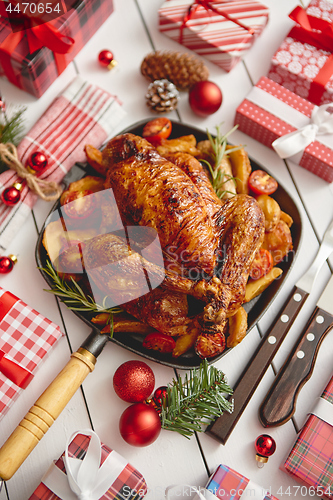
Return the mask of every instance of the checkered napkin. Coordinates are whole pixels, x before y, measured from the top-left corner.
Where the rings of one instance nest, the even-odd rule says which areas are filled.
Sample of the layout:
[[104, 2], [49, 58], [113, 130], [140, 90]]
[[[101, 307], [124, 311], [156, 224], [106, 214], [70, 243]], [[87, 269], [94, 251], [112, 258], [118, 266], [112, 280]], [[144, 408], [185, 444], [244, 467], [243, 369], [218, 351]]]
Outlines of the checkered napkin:
[[[100, 443], [101, 456], [100, 459], [100, 467], [104, 464], [107, 459], [111, 459], [111, 469], [109, 474], [110, 480], [110, 485], [107, 490], [100, 498], [100, 500], [130, 500], [141, 500], [147, 492], [147, 485], [145, 480], [141, 473], [130, 464], [119, 454], [102, 443]], [[28, 500], [58, 500], [63, 497], [58, 496], [44, 483], [55, 485], [55, 490], [62, 479], [60, 476], [66, 474], [64, 453], [56, 462], [52, 464], [42, 481]], [[69, 458], [82, 460], [86, 457], [91, 438], [98, 436], [91, 431], [81, 431], [75, 434], [66, 450]], [[63, 498], [77, 498], [75, 494], [71, 495], [69, 491]], [[110, 479], [114, 474], [118, 474], [115, 480]], [[118, 470], [119, 474], [114, 471], [113, 467]], [[77, 467], [73, 467], [73, 471], [77, 469]]]
[[[20, 160], [24, 165], [34, 151], [44, 152], [48, 160], [47, 168], [41, 172], [40, 178], [59, 183], [75, 163], [85, 161], [84, 145], [89, 144], [99, 148], [112, 133], [125, 114], [117, 98], [106, 91], [77, 77], [63, 93], [50, 106], [21, 142], [17, 149]], [[16, 235], [37, 200], [37, 195], [24, 185], [19, 203], [12, 207], [0, 203], [0, 249], [5, 251], [12, 240]], [[19, 178], [14, 171], [10, 170], [0, 174], [0, 192], [8, 187], [12, 186]]]
[[14, 295], [0, 287], [0, 420], [34, 376], [36, 369], [51, 348], [62, 335], [58, 326], [30, 307]]
[[[308, 418], [297, 439], [287, 459], [281, 468], [301, 481], [312, 487], [320, 496], [328, 498], [333, 498], [333, 426], [316, 415], [312, 413]], [[333, 413], [333, 375], [320, 398], [332, 405], [331, 415]]]

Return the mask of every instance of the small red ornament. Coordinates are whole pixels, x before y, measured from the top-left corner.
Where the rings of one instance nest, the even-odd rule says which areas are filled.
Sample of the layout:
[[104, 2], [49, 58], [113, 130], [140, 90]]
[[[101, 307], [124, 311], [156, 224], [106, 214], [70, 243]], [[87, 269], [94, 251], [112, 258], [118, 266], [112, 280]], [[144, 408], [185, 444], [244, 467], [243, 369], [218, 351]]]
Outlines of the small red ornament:
[[151, 394], [154, 388], [155, 382], [155, 377], [153, 372], [147, 364], [141, 361], [131, 360], [133, 361], [128, 361], [119, 366], [116, 371], [113, 378], [113, 386], [116, 393], [122, 400], [132, 403], [141, 402], [148, 398]]
[[202, 116], [207, 116], [212, 114], [216, 112], [220, 107], [222, 103], [222, 93], [219, 87], [213, 82], [206, 80], [204, 81], [200, 81], [194, 84], [191, 88], [189, 92], [189, 103], [191, 108], [197, 115]]
[[268, 462], [268, 458], [275, 452], [276, 448], [276, 443], [274, 439], [270, 436], [265, 434], [259, 436], [256, 440], [255, 444], [255, 448], [257, 453], [256, 458], [259, 467], [263, 467], [264, 463]]
[[22, 184], [20, 182], [16, 182], [11, 186], [5, 189], [1, 194], [1, 199], [4, 204], [8, 206], [12, 206], [16, 205], [19, 201], [21, 196], [20, 192], [22, 188]]
[[161, 422], [158, 414], [154, 408], [144, 403], [138, 403], [130, 406], [124, 411], [120, 418], [119, 427], [120, 433], [123, 439], [129, 444], [135, 446], [147, 446], [153, 443], [159, 436], [161, 429]]
[[102, 50], [99, 54], [98, 58], [99, 62], [102, 66], [107, 67], [110, 71], [117, 63], [114, 59], [113, 53], [111, 51], [107, 50]]
[[44, 153], [37, 151], [33, 153], [32, 153], [28, 160], [27, 164], [27, 168], [32, 174], [39, 173], [47, 166], [48, 162], [47, 158]]
[[6, 108], [5, 102], [3, 100], [1, 96], [0, 97], [0, 111], [4, 112]]
[[11, 254], [8, 256], [4, 256], [0, 257], [0, 274], [6, 274], [12, 271], [14, 265], [17, 261], [17, 257]]
[[167, 401], [168, 395], [167, 386], [161, 386], [155, 390], [153, 397], [153, 401], [158, 408], [161, 408], [163, 403], [163, 401]]

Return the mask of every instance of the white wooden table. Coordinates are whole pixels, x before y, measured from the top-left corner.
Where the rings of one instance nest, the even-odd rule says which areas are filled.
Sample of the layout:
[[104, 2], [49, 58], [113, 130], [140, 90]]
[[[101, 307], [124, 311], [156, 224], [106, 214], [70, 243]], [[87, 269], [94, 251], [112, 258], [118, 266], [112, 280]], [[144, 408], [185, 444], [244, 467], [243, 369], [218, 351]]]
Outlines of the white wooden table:
[[[311, 496], [304, 490], [297, 492], [298, 483], [278, 468], [291, 447], [316, 397], [320, 395], [332, 372], [333, 332], [329, 333], [321, 347], [313, 374], [300, 393], [294, 418], [285, 425], [268, 430], [277, 442], [277, 450], [262, 470], [257, 467], [254, 445], [257, 436], [267, 431], [260, 424], [257, 415], [259, 405], [274, 379], [274, 371], [278, 370], [309, 316], [331, 273], [330, 265], [325, 265], [318, 278], [313, 292], [307, 301], [279, 351], [226, 444], [222, 444], [202, 432], [188, 440], [175, 433], [162, 431], [158, 440], [148, 447], [136, 448], [125, 443], [118, 431], [119, 417], [127, 405], [115, 395], [112, 385], [113, 374], [120, 364], [130, 359], [143, 359], [109, 342], [98, 361], [95, 370], [85, 381], [47, 434], [0, 493], [0, 500], [26, 500], [37, 486], [51, 462], [63, 452], [67, 438], [75, 431], [93, 427], [103, 442], [123, 455], [143, 473], [149, 486], [148, 500], [162, 500], [165, 486], [184, 483], [197, 486], [204, 486], [210, 473], [222, 462], [266, 488], [281, 499], [287, 496], [300, 500]], [[25, 127], [28, 131], [52, 101], [67, 85], [77, 73], [117, 95], [122, 102], [127, 115], [116, 132], [140, 120], [154, 118], [144, 102], [148, 83], [140, 73], [140, 65], [145, 55], [155, 49], [187, 50], [158, 32], [157, 11], [163, 0], [114, 0], [114, 12], [66, 70], [39, 100], [13, 87], [5, 78], [1, 79], [1, 94], [6, 100], [27, 106]], [[245, 143], [249, 155], [264, 166], [293, 197], [302, 216], [303, 238], [297, 260], [277, 297], [265, 315], [240, 345], [218, 361], [215, 365], [226, 373], [229, 383], [233, 386], [264, 334], [270, 326], [295, 282], [307, 268], [315, 255], [324, 232], [333, 216], [333, 195], [332, 186], [293, 163], [280, 160], [274, 152], [237, 130], [232, 137], [232, 143]], [[88, 326], [43, 290], [46, 284], [36, 267], [34, 253], [38, 232], [52, 205], [39, 200], [31, 215], [7, 251], [18, 256], [18, 263], [10, 274], [1, 276], [0, 285], [18, 296], [30, 305], [61, 326], [66, 335], [52, 351], [34, 379], [2, 421], [0, 429], [0, 445], [4, 442], [37, 398], [69, 359], [70, 352], [78, 348], [89, 332]], [[224, 102], [218, 112], [204, 119], [194, 114], [189, 107], [187, 93], [182, 93], [177, 113], [173, 111], [169, 117], [214, 133], [216, 124], [223, 122], [226, 131], [232, 127], [236, 108], [260, 77], [267, 74], [271, 58], [292, 25], [287, 15], [298, 4], [297, 0], [262, 0], [270, 9], [270, 21], [264, 32], [242, 62], [228, 74], [207, 61], [211, 80], [221, 87]], [[174, 369], [148, 361], [155, 374], [157, 387], [171, 381], [175, 374]], [[117, 68], [110, 72], [99, 66], [97, 60], [98, 52], [109, 47], [118, 62]]]

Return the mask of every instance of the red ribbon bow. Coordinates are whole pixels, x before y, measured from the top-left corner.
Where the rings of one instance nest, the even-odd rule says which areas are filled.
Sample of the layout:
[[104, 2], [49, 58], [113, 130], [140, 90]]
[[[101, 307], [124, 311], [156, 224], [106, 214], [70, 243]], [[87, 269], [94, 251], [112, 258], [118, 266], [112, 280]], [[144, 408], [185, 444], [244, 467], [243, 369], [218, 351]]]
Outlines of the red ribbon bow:
[[21, 25], [20, 29], [16, 32], [12, 32], [4, 41], [0, 46], [0, 61], [4, 71], [9, 81], [20, 88], [22, 88], [20, 81], [15, 73], [11, 63], [11, 57], [12, 53], [21, 40], [26, 36], [30, 53], [40, 49], [45, 46], [53, 52], [59, 75], [67, 66], [64, 54], [69, 53], [72, 49], [75, 42], [72, 38], [63, 35], [49, 22], [43, 22], [41, 18], [28, 12], [14, 12], [15, 2], [11, 0], [12, 10], [11, 14], [5, 11], [9, 4], [0, 1], [0, 16], [14, 21]]
[[218, 9], [213, 6], [211, 0], [194, 0], [194, 2], [190, 5], [186, 14], [184, 17], [183, 22], [181, 26], [180, 31], [179, 43], [182, 44], [183, 36], [183, 31], [187, 24], [189, 20], [193, 17], [200, 6], [204, 8], [207, 11], [212, 11], [216, 14], [222, 16], [246, 30], [252, 35], [254, 32], [253, 28], [248, 27], [236, 19], [232, 17], [220, 8]]
[[[289, 36], [300, 42], [312, 45], [319, 49], [324, 50], [329, 52], [333, 52], [333, 25], [329, 21], [312, 16], [307, 14], [306, 10], [299, 6], [290, 13], [289, 17], [299, 25], [294, 27], [289, 31]], [[333, 54], [331, 54], [322, 68], [321, 68], [311, 84], [308, 97], [310, 101], [317, 105], [321, 105], [321, 98], [325, 90], [325, 85], [330, 79], [333, 73]]]
[[[24, 389], [31, 381], [33, 377], [33, 374], [15, 362], [5, 357], [6, 353], [0, 348], [0, 372], [13, 382], [19, 387]], [[5, 317], [19, 299], [14, 295], [9, 292], [5, 292], [0, 298], [0, 321]]]

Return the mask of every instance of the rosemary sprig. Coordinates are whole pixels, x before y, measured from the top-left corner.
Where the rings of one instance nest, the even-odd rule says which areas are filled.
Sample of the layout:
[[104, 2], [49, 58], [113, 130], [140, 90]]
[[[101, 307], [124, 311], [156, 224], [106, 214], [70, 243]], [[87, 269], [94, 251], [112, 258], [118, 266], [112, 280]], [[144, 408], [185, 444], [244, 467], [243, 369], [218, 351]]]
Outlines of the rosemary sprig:
[[48, 259], [46, 263], [46, 268], [41, 269], [52, 279], [54, 286], [50, 289], [46, 289], [44, 290], [59, 297], [66, 305], [70, 309], [76, 311], [94, 313], [98, 313], [105, 312], [110, 314], [109, 322], [111, 326], [110, 330], [113, 330], [113, 315], [122, 312], [121, 308], [116, 306], [109, 308], [105, 305], [109, 296], [105, 296], [101, 305], [97, 304], [90, 295], [86, 295], [78, 283], [71, 277], [71, 281], [67, 282], [62, 278], [59, 275]]
[[203, 360], [198, 369], [190, 371], [190, 376], [185, 375], [184, 383], [181, 377], [169, 384], [167, 391], [167, 398], [163, 400], [161, 411], [161, 420], [162, 428], [168, 430], [175, 431], [189, 439], [194, 432], [201, 432], [203, 424], [207, 425], [222, 414], [225, 411], [232, 413], [233, 409], [233, 401], [228, 401], [222, 393], [230, 395], [234, 392], [227, 383], [224, 373], [213, 366], [208, 366], [207, 359]]
[[240, 150], [241, 146], [237, 146], [227, 149], [228, 144], [227, 140], [229, 136], [237, 129], [238, 125], [236, 125], [229, 131], [225, 134], [221, 134], [220, 125], [216, 126], [216, 135], [214, 138], [207, 129], [207, 135], [212, 149], [211, 162], [204, 160], [200, 160], [208, 167], [211, 177], [212, 185], [218, 197], [222, 199], [226, 193], [233, 194], [234, 193], [223, 188], [224, 184], [231, 180], [236, 185], [237, 178], [229, 175], [221, 168], [221, 166], [224, 156], [234, 151]]

